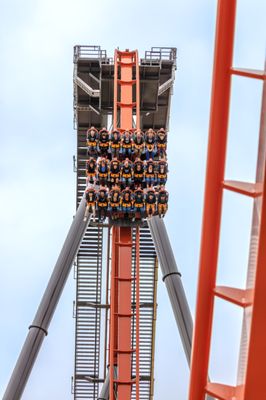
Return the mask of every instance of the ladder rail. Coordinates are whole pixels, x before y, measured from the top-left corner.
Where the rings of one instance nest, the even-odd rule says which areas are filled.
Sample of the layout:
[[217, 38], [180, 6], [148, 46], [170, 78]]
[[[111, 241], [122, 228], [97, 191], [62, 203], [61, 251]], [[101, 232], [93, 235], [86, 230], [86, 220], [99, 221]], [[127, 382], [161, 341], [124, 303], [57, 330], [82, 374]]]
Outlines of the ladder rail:
[[231, 68], [233, 56], [233, 45], [235, 24], [236, 0], [229, 1], [219, 0], [217, 12], [217, 23], [212, 95], [210, 117], [209, 141], [206, 174], [201, 248], [200, 253], [198, 287], [196, 305], [195, 327], [193, 334], [192, 354], [189, 396], [189, 400], [204, 400], [208, 373], [214, 301], [213, 290], [216, 284], [216, 279], [219, 241], [221, 220], [223, 189], [221, 184], [224, 180], [227, 136], [229, 117], [229, 109], [231, 82], [231, 76], [228, 72]]

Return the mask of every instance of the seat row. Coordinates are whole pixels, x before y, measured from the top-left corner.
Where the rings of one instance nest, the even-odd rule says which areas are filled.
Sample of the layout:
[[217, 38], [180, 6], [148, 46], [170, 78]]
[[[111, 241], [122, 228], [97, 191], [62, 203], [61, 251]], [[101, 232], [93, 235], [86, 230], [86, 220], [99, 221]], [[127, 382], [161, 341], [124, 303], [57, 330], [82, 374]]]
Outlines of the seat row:
[[154, 215], [158, 215], [163, 218], [168, 208], [168, 193], [164, 187], [161, 187], [157, 192], [151, 188], [144, 190], [138, 187], [135, 191], [127, 187], [122, 191], [119, 186], [115, 186], [110, 190], [105, 187], [100, 187], [97, 189], [91, 184], [86, 190], [85, 195], [87, 204], [84, 219], [85, 220], [91, 212], [95, 221], [96, 214], [97, 212], [98, 221], [103, 221], [107, 216], [114, 220], [120, 219], [139, 220], [146, 217], [150, 218]]
[[152, 129], [148, 129], [144, 134], [141, 130], [135, 130], [132, 133], [130, 130], [126, 130], [121, 133], [119, 130], [114, 130], [110, 132], [105, 128], [104, 128], [99, 131], [96, 128], [92, 127], [87, 130], [86, 138], [87, 136], [88, 155], [94, 156], [97, 155], [110, 155], [110, 157], [115, 156], [121, 158], [133, 158], [140, 157], [147, 160], [151, 158], [154, 159], [156, 156], [159, 160], [162, 157], [166, 157], [167, 141], [167, 132], [162, 128], [157, 131], [157, 132]]
[[115, 157], [110, 161], [105, 157], [99, 157], [97, 160], [92, 157], [86, 161], [86, 166], [87, 184], [98, 184], [104, 186], [112, 187], [114, 185], [119, 185], [124, 188], [128, 186], [145, 188], [146, 187], [166, 185], [168, 170], [168, 164], [164, 158], [157, 162], [152, 160], [144, 161], [137, 157], [134, 162], [133, 162], [127, 158], [122, 162]]

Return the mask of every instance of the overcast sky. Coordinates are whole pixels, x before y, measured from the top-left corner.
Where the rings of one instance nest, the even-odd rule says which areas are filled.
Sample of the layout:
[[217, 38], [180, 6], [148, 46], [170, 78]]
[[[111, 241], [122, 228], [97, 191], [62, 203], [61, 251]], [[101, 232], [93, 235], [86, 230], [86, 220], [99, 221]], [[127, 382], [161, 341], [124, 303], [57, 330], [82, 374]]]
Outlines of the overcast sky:
[[[208, 128], [216, 5], [215, 0], [155, 1], [59, 0], [1, 0], [0, 5], [1, 146], [0, 169], [0, 240], [1, 262], [0, 301], [1, 306], [0, 347], [0, 396], [3, 393], [69, 227], [75, 208], [75, 175], [72, 170], [72, 156], [75, 152], [76, 141], [73, 126], [72, 94], [73, 46], [77, 44], [101, 45], [111, 57], [116, 47], [138, 49], [141, 55], [152, 46], [175, 46], [178, 50], [178, 65], [171, 113], [169, 143], [169, 175], [170, 208], [165, 220], [191, 308], [194, 313], [197, 278]], [[70, 390], [74, 361], [74, 322], [72, 318], [72, 302], [75, 296], [74, 281], [71, 274], [24, 394], [22, 400], [66, 400], [72, 398]], [[226, 176], [231, 179], [254, 180], [261, 97], [261, 82], [236, 77], [233, 81], [232, 102]], [[186, 400], [189, 372], [164, 286], [159, 280], [158, 319], [156, 337], [155, 400], [169, 399]], [[219, 283], [244, 287], [246, 276], [252, 200], [231, 194], [225, 194], [218, 279]], [[233, 306], [217, 301], [210, 371], [212, 379], [233, 385], [236, 381], [239, 344], [241, 329], [241, 311]], [[262, 0], [239, 0], [234, 61], [235, 66], [262, 69], [264, 64], [266, 28], [266, 2]]]

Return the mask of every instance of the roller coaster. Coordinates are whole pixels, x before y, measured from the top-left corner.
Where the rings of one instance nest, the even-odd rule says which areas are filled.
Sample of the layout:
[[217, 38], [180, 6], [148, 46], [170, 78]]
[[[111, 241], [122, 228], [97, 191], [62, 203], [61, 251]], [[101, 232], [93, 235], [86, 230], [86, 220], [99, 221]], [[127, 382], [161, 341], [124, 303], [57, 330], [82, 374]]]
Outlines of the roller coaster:
[[[266, 331], [265, 308], [266, 270], [266, 182], [265, 178], [266, 146], [266, 71], [234, 68], [232, 64], [233, 58], [236, 1], [218, 0], [209, 139], [196, 312], [194, 326], [184, 290], [163, 219], [168, 207], [168, 193], [166, 189], [168, 169], [167, 150], [171, 99], [177, 66], [177, 48], [153, 47], [140, 59], [137, 51], [115, 49], [113, 58], [108, 57], [106, 51], [99, 46], [74, 46], [74, 124], [77, 134], [77, 153], [73, 163], [77, 174], [76, 199], [77, 211], [47, 287], [4, 395], [3, 400], [16, 400], [20, 399], [48, 328], [71, 268], [74, 264], [76, 284], [75, 315], [75, 357], [72, 385], [74, 400], [152, 400], [154, 396], [154, 364], [158, 270], [160, 266], [190, 370], [189, 400], [219, 399], [224, 400], [266, 400], [265, 373], [266, 348], [264, 335]], [[234, 76], [259, 80], [263, 82], [263, 90], [256, 181], [242, 182], [225, 179], [226, 148], [230, 105], [231, 82]], [[218, 285], [216, 281], [223, 194], [226, 190], [252, 198], [254, 204], [246, 289]], [[235, 386], [213, 382], [209, 373], [209, 364], [215, 301], [217, 297], [243, 309], [243, 328], [241, 342], [238, 381]]]

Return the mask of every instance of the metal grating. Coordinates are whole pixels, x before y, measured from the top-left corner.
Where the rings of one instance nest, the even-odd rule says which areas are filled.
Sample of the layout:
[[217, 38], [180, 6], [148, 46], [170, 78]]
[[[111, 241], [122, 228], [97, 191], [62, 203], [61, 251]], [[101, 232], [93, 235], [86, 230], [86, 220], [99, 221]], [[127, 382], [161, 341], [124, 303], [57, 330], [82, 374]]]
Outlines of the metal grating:
[[[148, 227], [142, 227], [140, 230], [140, 400], [148, 400], [152, 399], [153, 391], [153, 372], [154, 350], [155, 327], [156, 309], [156, 304], [157, 276], [156, 272], [157, 266], [157, 262], [155, 249], [151, 235]], [[132, 275], [135, 276], [135, 242], [136, 232], [133, 228], [133, 246], [132, 269]], [[132, 322], [132, 348], [135, 348], [135, 315]], [[132, 303], [134, 308], [135, 300], [135, 294], [134, 285], [133, 283], [132, 294]], [[135, 353], [133, 353], [132, 362], [133, 366], [132, 371], [135, 376]], [[132, 392], [132, 400], [136, 399], [135, 386], [134, 384]]]
[[89, 226], [82, 242], [77, 256], [76, 275], [77, 284], [76, 295], [76, 315], [75, 360], [74, 393], [74, 399], [96, 399], [98, 395], [99, 363], [100, 345], [101, 296], [102, 284], [102, 257], [103, 235], [103, 228], [99, 227], [91, 227]]
[[[75, 315], [76, 321], [75, 344], [75, 366], [73, 384], [74, 399], [83, 399], [92, 400], [97, 399], [98, 395], [100, 376], [99, 378], [100, 358], [100, 339], [101, 309], [100, 309], [102, 289], [102, 268], [103, 246], [103, 228], [88, 226], [77, 256], [76, 269], [76, 306]], [[76, 162], [77, 182], [76, 199], [77, 207], [81, 199], [86, 188], [85, 161], [87, 157], [86, 142], [86, 130], [80, 127], [84, 113], [78, 111], [76, 115], [77, 121], [77, 158]], [[74, 62], [76, 63], [81, 59], [95, 59], [95, 61], [106, 58], [106, 53], [97, 46], [76, 46], [74, 49]], [[88, 111], [86, 114], [88, 117], [88, 126], [92, 123], [97, 126], [100, 123], [92, 119], [95, 114]], [[75, 102], [79, 103], [79, 96], [77, 90]]]

